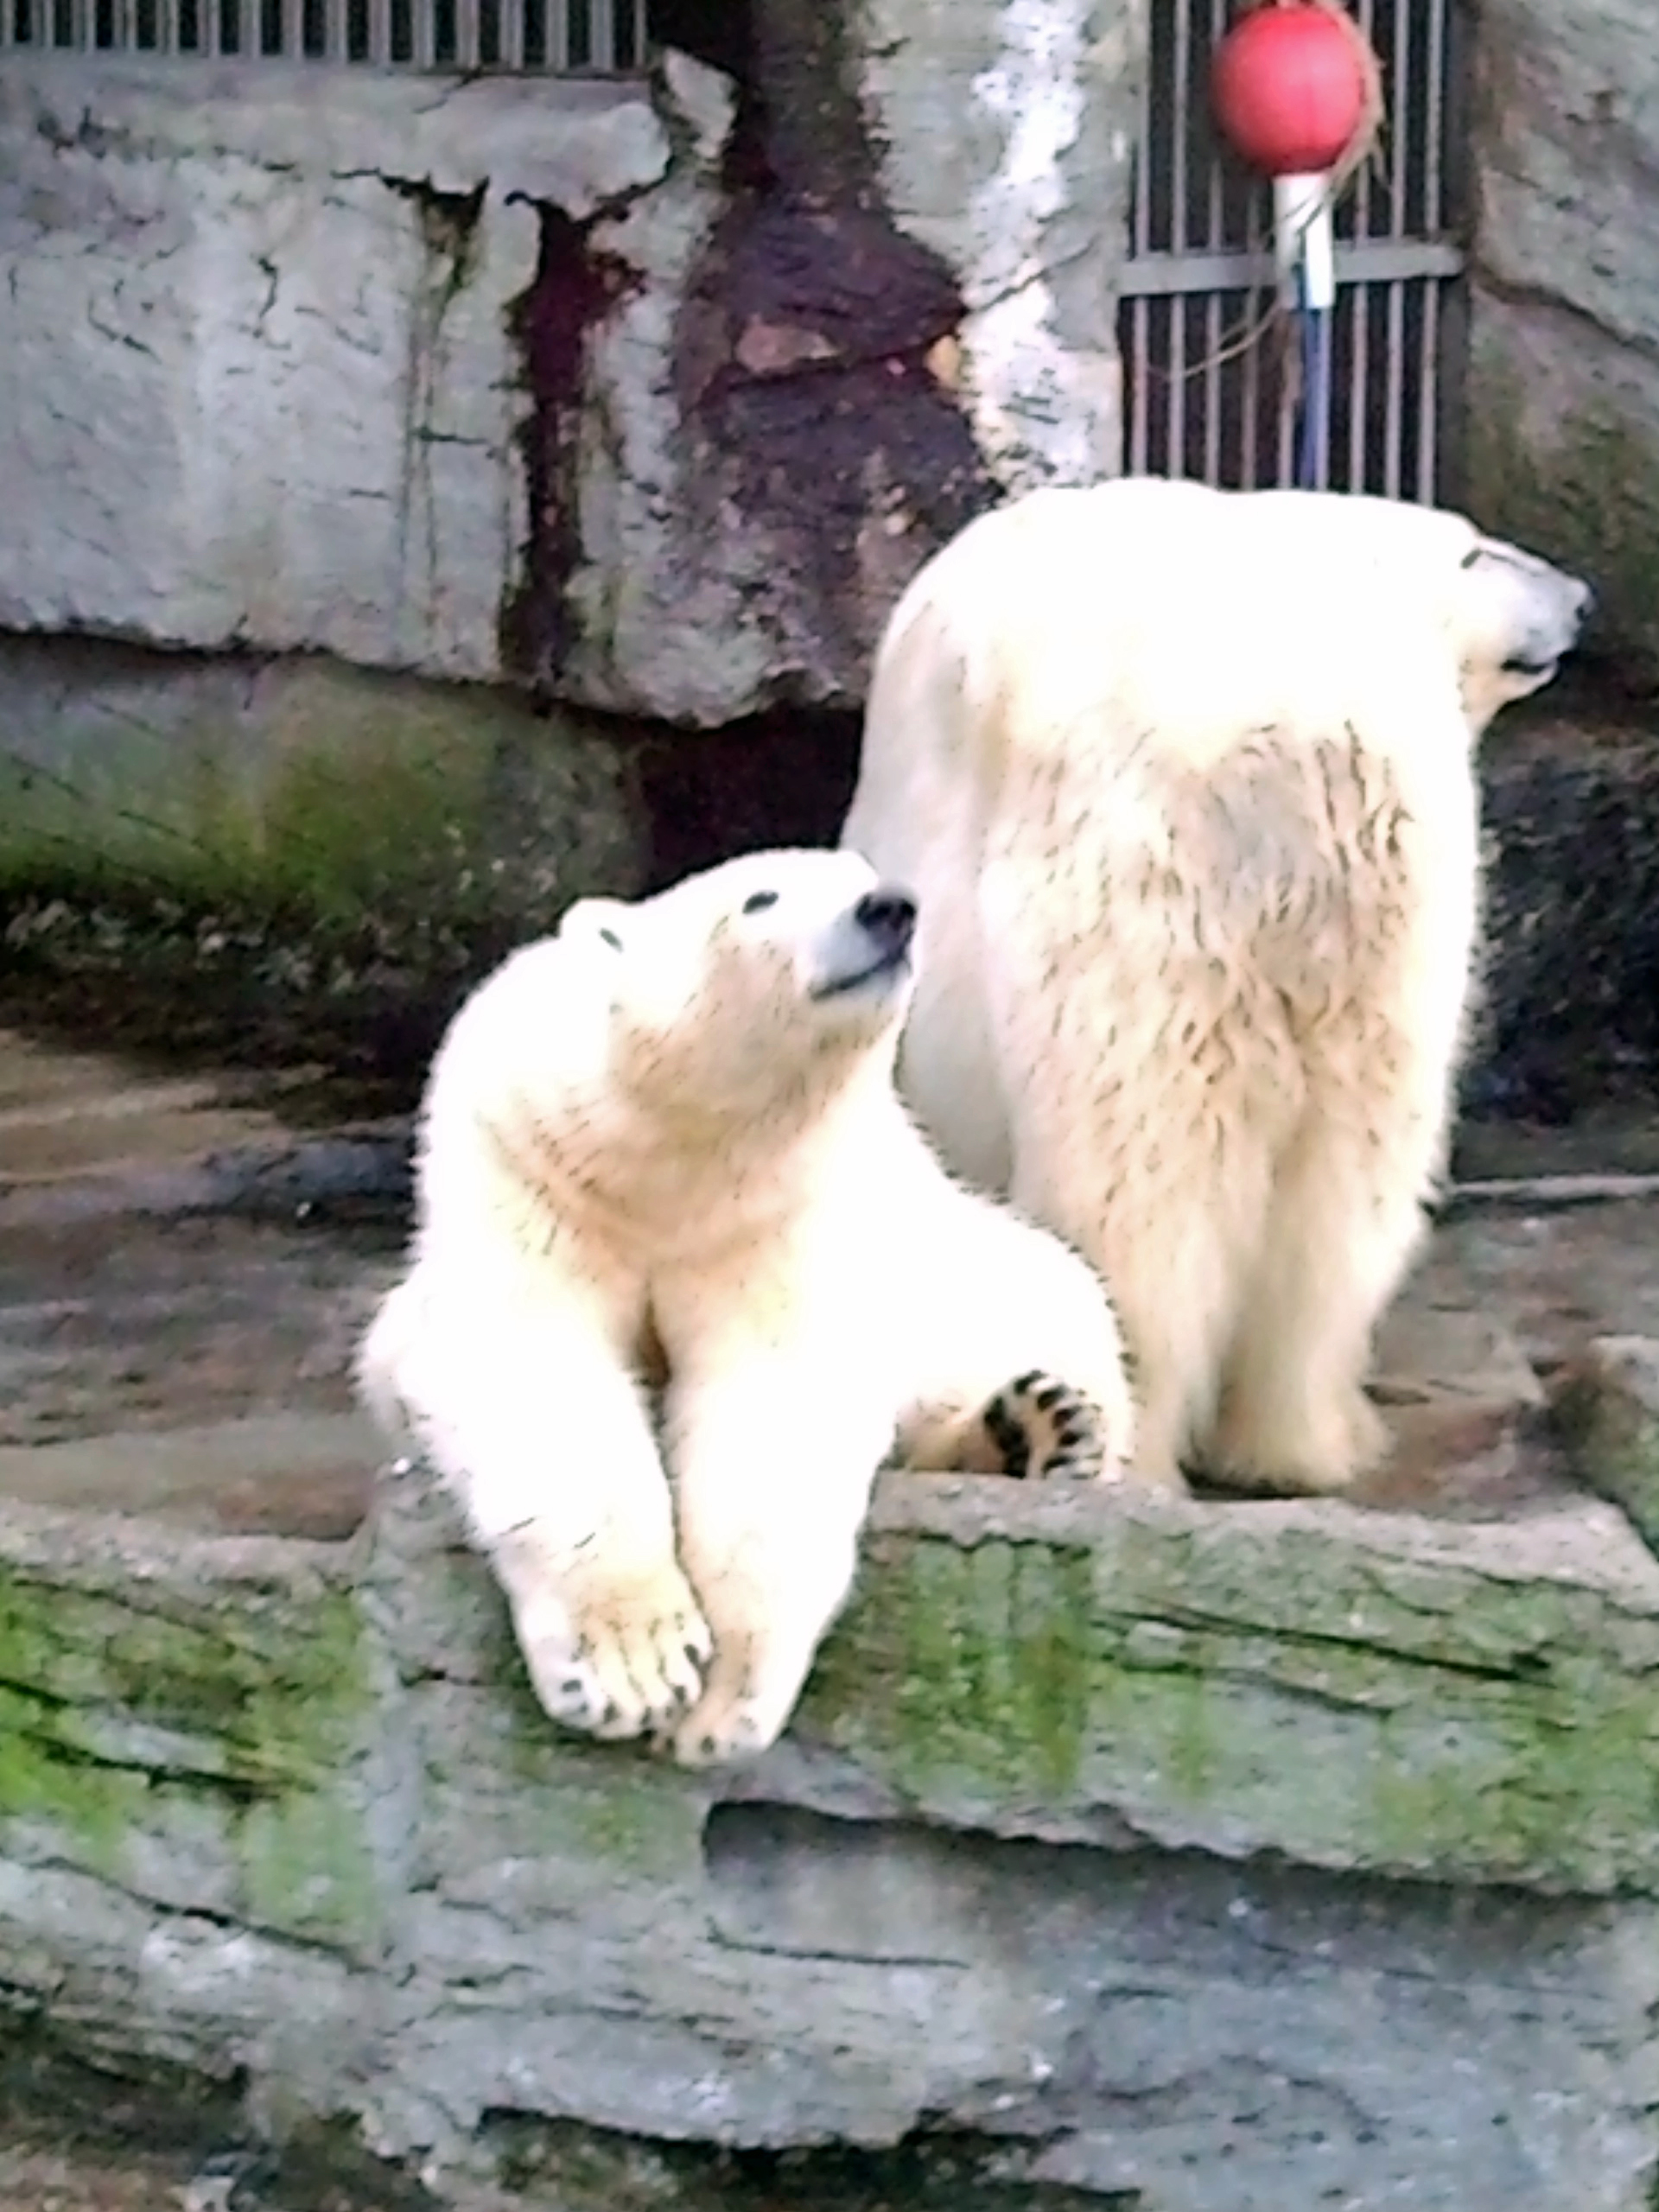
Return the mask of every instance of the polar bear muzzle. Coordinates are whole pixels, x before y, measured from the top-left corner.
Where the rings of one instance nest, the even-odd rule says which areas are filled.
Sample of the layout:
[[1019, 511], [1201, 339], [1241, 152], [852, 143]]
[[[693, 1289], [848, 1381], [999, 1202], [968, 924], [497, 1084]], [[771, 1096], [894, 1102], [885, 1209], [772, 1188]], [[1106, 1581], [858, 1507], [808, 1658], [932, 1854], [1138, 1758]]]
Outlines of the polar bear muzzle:
[[830, 934], [825, 974], [811, 988], [812, 999], [821, 1001], [847, 995], [874, 982], [906, 974], [918, 910], [911, 893], [893, 885], [879, 884], [839, 918]]
[[1474, 569], [1503, 594], [1505, 636], [1500, 664], [1503, 673], [1542, 685], [1554, 675], [1560, 661], [1577, 645], [1595, 605], [1595, 595], [1589, 583], [1501, 541], [1484, 537], [1465, 559], [1465, 568]]

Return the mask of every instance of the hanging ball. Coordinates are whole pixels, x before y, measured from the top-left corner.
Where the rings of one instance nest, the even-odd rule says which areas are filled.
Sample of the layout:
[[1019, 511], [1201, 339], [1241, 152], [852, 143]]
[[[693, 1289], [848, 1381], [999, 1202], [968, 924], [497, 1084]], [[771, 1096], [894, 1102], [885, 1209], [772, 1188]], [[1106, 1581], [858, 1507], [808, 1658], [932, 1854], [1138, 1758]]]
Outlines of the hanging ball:
[[1319, 174], [1332, 168], [1354, 142], [1366, 115], [1369, 89], [1364, 41], [1356, 24], [1314, 0], [1291, 0], [1291, 3], [1257, 5], [1236, 22], [1215, 50], [1211, 69], [1211, 98], [1221, 130], [1244, 160], [1269, 176]]

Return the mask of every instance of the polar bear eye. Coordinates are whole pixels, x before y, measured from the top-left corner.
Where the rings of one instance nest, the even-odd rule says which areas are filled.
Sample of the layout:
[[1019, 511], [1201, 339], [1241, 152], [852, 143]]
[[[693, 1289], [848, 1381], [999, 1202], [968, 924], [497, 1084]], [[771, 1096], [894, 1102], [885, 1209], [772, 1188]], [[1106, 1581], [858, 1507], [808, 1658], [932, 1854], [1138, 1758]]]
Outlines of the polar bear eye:
[[756, 914], [766, 910], [777, 904], [779, 894], [774, 891], [760, 891], [750, 895], [744, 902], [741, 910], [744, 915]]
[[623, 948], [621, 940], [613, 931], [607, 927], [601, 927], [598, 933], [602, 941], [620, 952]]

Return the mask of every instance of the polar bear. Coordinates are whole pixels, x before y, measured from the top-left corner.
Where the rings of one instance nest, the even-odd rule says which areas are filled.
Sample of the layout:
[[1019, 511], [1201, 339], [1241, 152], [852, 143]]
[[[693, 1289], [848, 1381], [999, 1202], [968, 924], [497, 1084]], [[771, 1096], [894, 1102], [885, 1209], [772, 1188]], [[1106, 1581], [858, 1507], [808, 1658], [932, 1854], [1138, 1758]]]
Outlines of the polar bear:
[[412, 1440], [452, 1487], [505, 1590], [537, 1695], [554, 1719], [601, 1737], [666, 1736], [686, 1764], [757, 1752], [784, 1727], [822, 1636], [846, 1596], [874, 1471], [893, 1452], [913, 1466], [1114, 1478], [1130, 1454], [1133, 1416], [1113, 1312], [1097, 1274], [1060, 1241], [950, 1179], [897, 1099], [893, 1063], [910, 991], [914, 903], [855, 855], [828, 850], [750, 854], [635, 904], [592, 898], [571, 907], [555, 936], [517, 952], [461, 1007], [435, 1056], [422, 1115], [413, 1261], [370, 1326], [358, 1360], [359, 1387], [389, 1436]]
[[1057, 1230], [1099, 1267], [1113, 1292], [1137, 1389], [1140, 1474], [1171, 1482], [1185, 1464], [1235, 1487], [1340, 1491], [1383, 1454], [1386, 1433], [1363, 1390], [1376, 1324], [1409, 1266], [1445, 1154], [1477, 932], [1478, 836], [1473, 743], [1498, 708], [1547, 683], [1587, 615], [1589, 588], [1451, 513], [1347, 494], [1220, 492], [1192, 483], [1132, 479], [1036, 493], [977, 519], [920, 570], [891, 616], [872, 674], [858, 781], [842, 841], [915, 888], [922, 910], [920, 981], [900, 1059], [900, 1087], [952, 1168]]

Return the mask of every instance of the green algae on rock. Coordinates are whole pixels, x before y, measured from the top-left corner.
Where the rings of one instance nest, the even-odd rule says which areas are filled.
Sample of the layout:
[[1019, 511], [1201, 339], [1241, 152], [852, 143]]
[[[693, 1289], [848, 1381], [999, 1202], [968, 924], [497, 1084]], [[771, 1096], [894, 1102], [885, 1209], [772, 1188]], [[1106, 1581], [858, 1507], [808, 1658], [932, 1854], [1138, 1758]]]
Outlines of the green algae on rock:
[[354, 1800], [354, 1770], [371, 1738], [372, 1690], [359, 1618], [349, 1588], [316, 1567], [325, 1548], [266, 1540], [192, 1540], [88, 1516], [80, 1526], [100, 1539], [90, 1556], [66, 1559], [54, 1536], [67, 1517], [12, 1506], [26, 1533], [0, 1570], [0, 1836], [51, 1832], [60, 1853], [104, 1878], [194, 1905], [218, 1904], [261, 1927], [319, 1942], [371, 1942], [378, 1916], [374, 1877]]
[[996, 1827], [1035, 1802], [1052, 1827], [1109, 1815], [1141, 1837], [1236, 1853], [1271, 1850], [1316, 1865], [1599, 1893], [1628, 1886], [1659, 1894], [1659, 1576], [1617, 1518], [1555, 1515], [1518, 1524], [1451, 1527], [1330, 1505], [1192, 1505], [1155, 1499], [1039, 1498], [1000, 1509], [1000, 1485], [953, 1480], [890, 1487], [879, 1510], [858, 1599], [823, 1652], [797, 1726], [855, 1754], [929, 1815]]
[[532, 2184], [531, 2141], [548, 2124], [756, 2152], [983, 2135], [986, 2173], [1154, 2212], [1227, 2212], [1225, 2144], [1248, 2142], [1264, 2202], [1310, 2202], [1335, 2173], [1356, 2202], [1435, 2190], [1447, 2201], [1640, 2212], [1656, 2150], [1643, 2069], [1659, 1988], [1659, 1565], [1604, 1502], [1559, 1502], [1504, 1522], [1440, 1523], [1332, 1504], [1221, 1504], [959, 1478], [883, 1478], [857, 1586], [783, 1741], [758, 1764], [708, 1774], [558, 1732], [538, 1710], [487, 1569], [423, 1469], [385, 1470], [370, 1523], [346, 1543], [210, 1537], [15, 1504], [0, 1511], [0, 1977], [89, 2054], [181, 2055], [214, 2080], [248, 2069], [262, 2109], [301, 2122], [341, 2118], [454, 2202], [469, 2181]]

